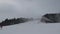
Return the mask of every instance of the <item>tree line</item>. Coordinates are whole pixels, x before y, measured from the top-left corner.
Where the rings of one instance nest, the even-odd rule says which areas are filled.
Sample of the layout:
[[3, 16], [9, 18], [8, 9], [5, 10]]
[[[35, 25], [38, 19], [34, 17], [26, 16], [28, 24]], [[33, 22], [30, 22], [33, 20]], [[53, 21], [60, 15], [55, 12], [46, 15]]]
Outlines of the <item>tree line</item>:
[[14, 18], [12, 19], [5, 19], [4, 21], [0, 22], [0, 27], [2, 28], [4, 26], [14, 25], [15, 24], [24, 23], [30, 20], [27, 18], [16, 18], [18, 19]]

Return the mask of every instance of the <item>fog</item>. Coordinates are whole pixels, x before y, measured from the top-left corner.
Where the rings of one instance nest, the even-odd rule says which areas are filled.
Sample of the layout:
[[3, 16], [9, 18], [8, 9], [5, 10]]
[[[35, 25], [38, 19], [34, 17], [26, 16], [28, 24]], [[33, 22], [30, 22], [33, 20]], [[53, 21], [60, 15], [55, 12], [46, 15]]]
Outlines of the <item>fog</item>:
[[24, 17], [31, 18], [29, 17], [38, 18], [44, 14], [49, 13], [59, 13], [60, 11], [60, 0], [0, 0], [0, 21], [1, 21], [7, 18], [13, 18]]

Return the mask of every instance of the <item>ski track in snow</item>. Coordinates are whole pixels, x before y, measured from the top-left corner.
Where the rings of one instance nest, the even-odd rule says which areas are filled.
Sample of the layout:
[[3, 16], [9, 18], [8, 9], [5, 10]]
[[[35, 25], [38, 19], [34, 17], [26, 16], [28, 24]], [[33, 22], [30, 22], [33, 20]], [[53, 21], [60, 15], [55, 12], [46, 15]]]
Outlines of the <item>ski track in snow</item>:
[[1, 30], [0, 31], [1, 34], [60, 34], [60, 23], [51, 23], [47, 24], [43, 23], [39, 22], [41, 23], [38, 23], [38, 20], [33, 20], [35, 21], [32, 21], [20, 24], [9, 26], [2, 27], [4, 28]]

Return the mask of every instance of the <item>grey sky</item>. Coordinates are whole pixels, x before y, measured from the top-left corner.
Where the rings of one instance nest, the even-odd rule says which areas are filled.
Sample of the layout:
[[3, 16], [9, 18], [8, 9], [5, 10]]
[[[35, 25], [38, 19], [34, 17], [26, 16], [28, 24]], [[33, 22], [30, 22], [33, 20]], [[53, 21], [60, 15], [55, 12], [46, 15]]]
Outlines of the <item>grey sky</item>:
[[59, 13], [60, 11], [60, 0], [0, 0], [0, 20], [3, 19], [7, 18], [20, 17], [40, 17], [40, 15], [42, 15], [46, 13]]

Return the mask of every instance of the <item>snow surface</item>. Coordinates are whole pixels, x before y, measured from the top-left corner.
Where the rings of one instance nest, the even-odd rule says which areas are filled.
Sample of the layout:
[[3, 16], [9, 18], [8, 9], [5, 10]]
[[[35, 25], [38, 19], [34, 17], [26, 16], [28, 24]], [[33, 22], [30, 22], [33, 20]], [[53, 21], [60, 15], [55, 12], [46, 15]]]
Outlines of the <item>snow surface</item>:
[[0, 34], [60, 34], [60, 23], [51, 23], [45, 24], [47, 23], [42, 23], [40, 22], [39, 24], [39, 20], [36, 20], [32, 21], [20, 24], [10, 26], [6, 26], [2, 28], [4, 29], [0, 30]]
[[[29, 17], [37, 18], [41, 18], [39, 17], [47, 13], [59, 13], [60, 11], [60, 0], [0, 0], [0, 22], [6, 19], [6, 18], [10, 18], [8, 19], [12, 18], [17, 17], [15, 18], [22, 17], [26, 17], [31, 18]], [[60, 34], [60, 23], [54, 23], [50, 24], [52, 23], [47, 24], [39, 22], [39, 20], [36, 20], [32, 21], [20, 24], [10, 26], [6, 26], [2, 28], [4, 29], [0, 30], [0, 34]]]

